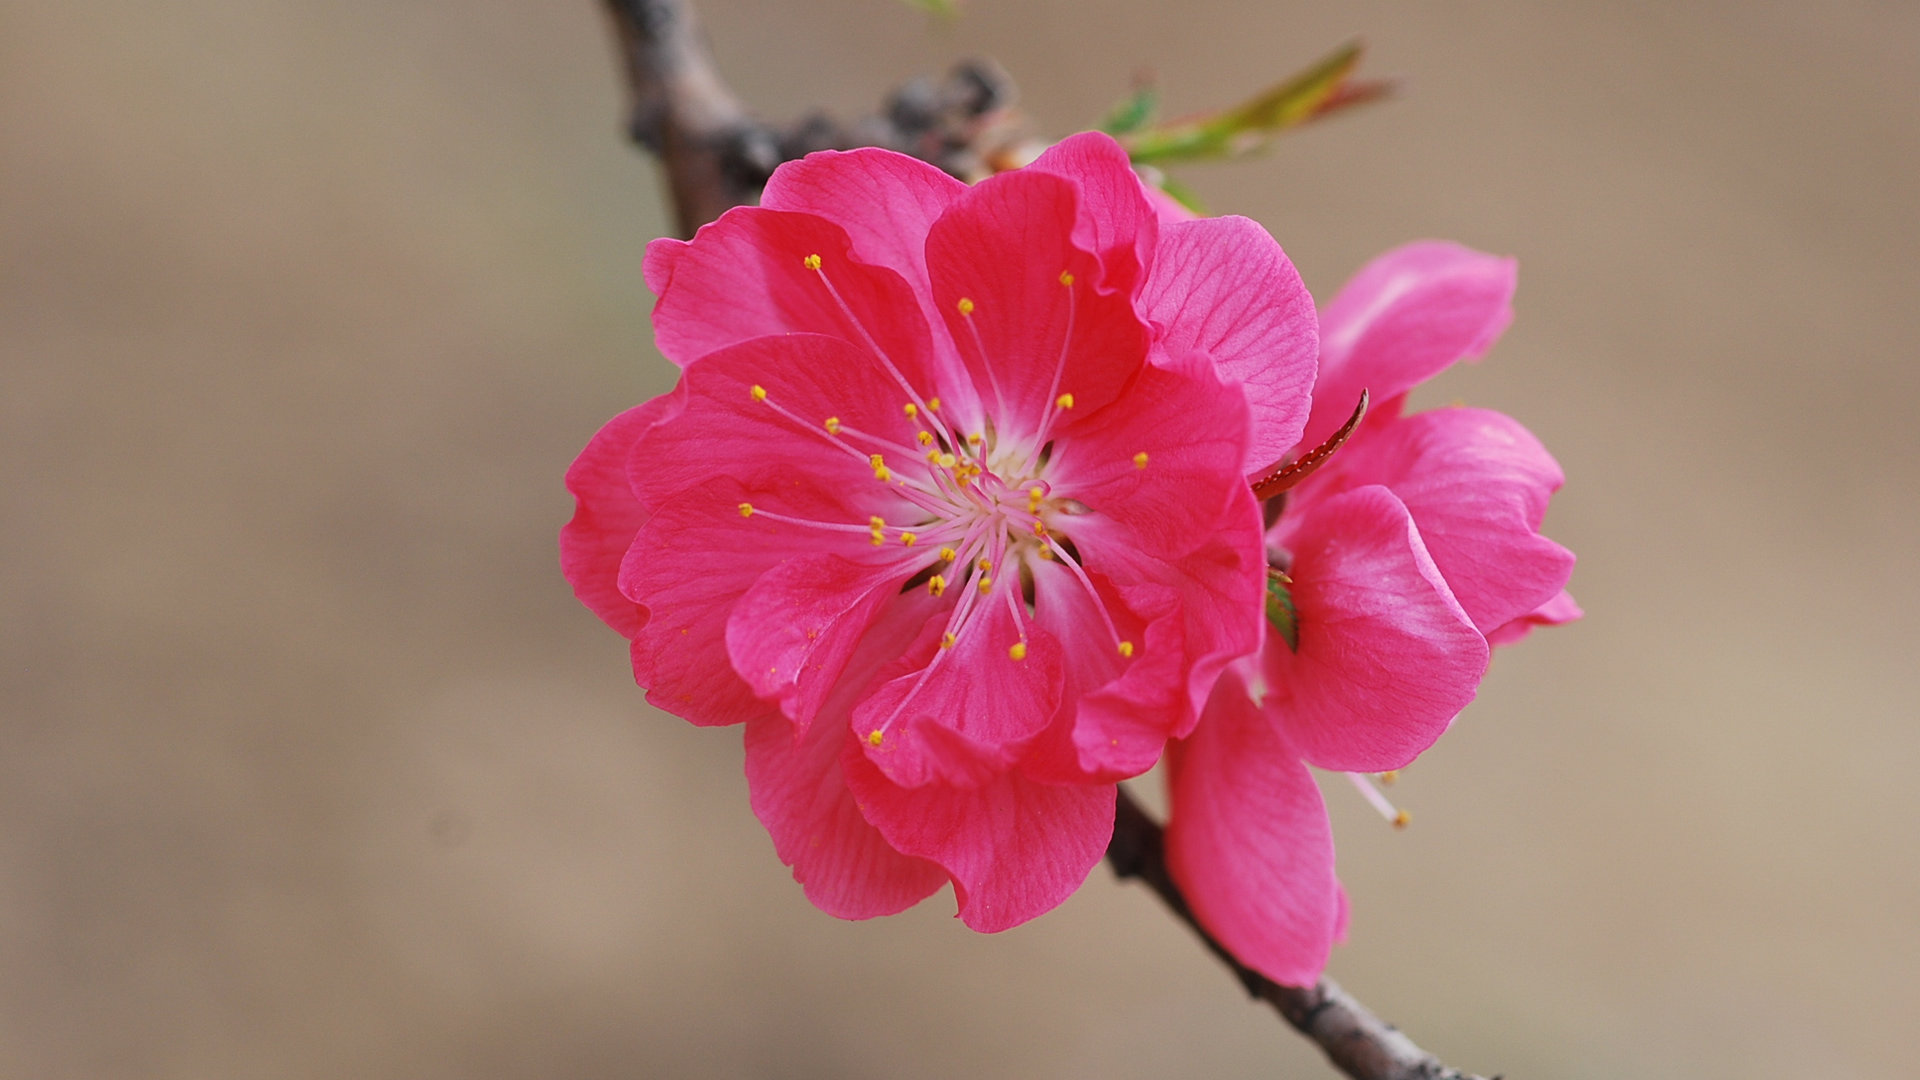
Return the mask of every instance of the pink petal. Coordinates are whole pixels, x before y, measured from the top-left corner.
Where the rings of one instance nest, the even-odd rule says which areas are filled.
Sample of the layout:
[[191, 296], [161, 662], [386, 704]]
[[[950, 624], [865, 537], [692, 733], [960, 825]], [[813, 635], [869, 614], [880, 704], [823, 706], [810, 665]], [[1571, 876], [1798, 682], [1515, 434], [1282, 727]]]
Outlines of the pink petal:
[[1490, 645], [1498, 646], [1512, 644], [1524, 638], [1534, 627], [1559, 625], [1582, 618], [1584, 613], [1568, 592], [1564, 590], [1536, 610], [1499, 627], [1486, 635]]
[[1082, 132], [1062, 140], [1041, 153], [1024, 171], [1056, 175], [1074, 182], [1080, 192], [1079, 217], [1074, 238], [1078, 245], [1099, 255], [1106, 271], [1100, 283], [1104, 289], [1134, 295], [1143, 271], [1156, 251], [1158, 219], [1126, 152], [1112, 137], [1100, 132]]
[[1052, 909], [1072, 894], [1102, 857], [1112, 832], [1116, 789], [1110, 785], [1046, 785], [1027, 779], [1016, 772], [1001, 773], [982, 787], [956, 788], [936, 783], [907, 789], [894, 784], [855, 746], [842, 755], [846, 779], [863, 812], [894, 849], [939, 863], [953, 879], [961, 920], [981, 933], [1006, 930]]
[[[876, 480], [868, 458], [869, 446], [848, 435], [833, 436], [824, 425], [829, 418], [891, 442], [912, 445], [916, 430], [903, 413], [905, 393], [869, 352], [838, 339], [808, 333], [751, 340], [708, 355], [685, 369], [675, 396], [680, 412], [652, 428], [640, 442], [630, 463], [632, 484], [643, 504], [654, 505], [723, 473], [746, 479], [778, 471], [801, 470], [845, 497], [839, 522], [864, 525], [871, 513], [891, 519], [905, 503], [891, 486]], [[755, 386], [765, 391], [765, 400], [755, 400]]]
[[663, 395], [619, 414], [596, 433], [567, 472], [566, 487], [576, 498], [576, 512], [560, 534], [561, 567], [578, 598], [612, 628], [629, 637], [646, 621], [647, 609], [619, 593], [617, 582], [620, 565], [635, 536], [647, 519], [647, 514], [635, 496], [628, 479], [627, 458], [636, 441], [673, 408], [673, 398]]
[[764, 572], [733, 607], [726, 628], [726, 644], [735, 669], [761, 699], [777, 702], [786, 716], [802, 729], [811, 724], [828, 694], [834, 689], [850, 657], [883, 607], [900, 596], [900, 585], [914, 570], [896, 560], [880, 563], [855, 561], [839, 554], [813, 554], [793, 557]]
[[[1204, 545], [1168, 564], [1125, 550], [1088, 549], [1091, 569], [1103, 575], [1114, 574], [1130, 583], [1121, 589], [1127, 607], [1152, 621], [1132, 641], [1136, 650], [1119, 678], [1090, 690], [1079, 701], [1070, 736], [1071, 760], [1051, 759], [1046, 776], [1063, 779], [1070, 775], [1109, 780], [1140, 774], [1158, 759], [1167, 739], [1190, 733], [1211, 687], [1227, 665], [1259, 648], [1265, 561], [1259, 546], [1239, 539], [1256, 528], [1258, 506], [1243, 486], [1230, 515], [1242, 520], [1215, 530]], [[1119, 672], [1106, 630], [1088, 608], [1078, 612], [1054, 601], [1069, 585], [1036, 575], [1036, 618], [1053, 629], [1053, 618], [1070, 619], [1070, 629], [1053, 631], [1071, 644], [1068, 663], [1086, 666], [1111, 664]]]
[[[664, 284], [652, 318], [661, 353], [683, 367], [718, 349], [763, 336], [811, 332], [839, 338], [871, 353], [877, 347], [923, 395], [932, 395], [933, 365], [928, 327], [909, 282], [895, 271], [853, 257], [849, 237], [841, 227], [813, 215], [743, 206], [702, 228], [690, 244], [659, 240], [649, 247], [649, 262], [672, 260], [666, 269], [656, 267], [648, 276]], [[819, 269], [808, 268], [811, 255], [820, 258]]]
[[1511, 320], [1516, 264], [1512, 259], [1488, 255], [1451, 243], [1427, 240], [1397, 248], [1368, 263], [1326, 307], [1321, 317], [1319, 376], [1313, 394], [1314, 407], [1300, 445], [1311, 448], [1334, 432], [1350, 415], [1362, 389], [1369, 390], [1379, 415], [1392, 415], [1391, 400], [1460, 360], [1483, 356]]
[[1342, 922], [1340, 892], [1334, 876], [1334, 850], [1329, 822], [1315, 781], [1279, 729], [1253, 705], [1238, 675], [1230, 673], [1221, 679], [1193, 736], [1173, 747], [1169, 755], [1170, 815], [1165, 835], [1168, 866], [1203, 926], [1241, 961], [1282, 985], [1311, 986], [1323, 970]]
[[777, 715], [751, 721], [746, 726], [746, 774], [754, 812], [767, 828], [778, 852], [814, 904], [836, 917], [854, 919], [890, 914], [907, 908], [945, 884], [948, 875], [935, 864], [896, 852], [861, 814], [841, 772], [840, 757], [853, 743], [848, 714], [851, 703], [898, 650], [898, 639], [924, 621], [932, 604], [922, 597], [904, 598], [882, 616], [849, 662], [819, 721], [798, 738], [792, 725]]
[[1574, 554], [1538, 533], [1551, 496], [1564, 482], [1562, 471], [1538, 440], [1514, 419], [1489, 409], [1452, 408], [1426, 411], [1369, 429], [1342, 450], [1333, 467], [1299, 490], [1291, 509], [1301, 511], [1315, 499], [1373, 483], [1389, 487], [1411, 512], [1422, 539], [1451, 592], [1484, 634], [1538, 607], [1562, 590], [1574, 567]]
[[1126, 295], [1099, 288], [1101, 263], [1073, 240], [1079, 211], [1076, 185], [1059, 177], [1021, 170], [993, 176], [970, 189], [933, 226], [926, 245], [934, 295], [949, 332], [972, 375], [982, 406], [996, 419], [1002, 438], [1034, 436], [1059, 393], [1073, 394], [1075, 413], [1091, 412], [1112, 401], [1145, 361], [1148, 334]]
[[[952, 648], [940, 648], [949, 610], [935, 612], [900, 661], [885, 672], [889, 678], [853, 709], [853, 730], [866, 739], [861, 748], [894, 783], [911, 788], [930, 783], [966, 786], [985, 784], [1019, 758], [1021, 752], [1046, 726], [1060, 705], [1063, 679], [1060, 644], [1041, 627], [1026, 623], [1024, 659], [1014, 660], [1010, 650], [1023, 639], [1006, 599], [1007, 582], [985, 597], [959, 630]], [[870, 740], [878, 730], [881, 742]]]
[[[765, 187], [760, 205], [767, 209], [807, 213], [829, 221], [847, 231], [854, 259], [897, 272], [920, 294], [928, 290], [924, 240], [932, 224], [968, 187], [935, 167], [912, 157], [874, 147], [845, 151], [821, 151], [779, 166]], [[929, 311], [929, 323], [939, 321]]]
[[800, 514], [826, 515], [837, 512], [839, 504], [810, 486], [803, 474], [790, 470], [766, 474], [755, 484], [720, 475], [658, 506], [631, 546], [620, 571], [619, 585], [623, 595], [645, 598], [651, 617], [632, 635], [634, 672], [652, 704], [702, 726], [737, 723], [773, 712], [736, 673], [726, 647], [727, 624], [732, 608], [761, 575], [786, 558], [833, 549], [845, 543], [840, 535], [778, 523], [761, 514], [744, 519], [737, 510], [739, 502], [778, 503]]
[[1144, 185], [1148, 201], [1154, 208], [1157, 220], [1163, 230], [1174, 224], [1196, 220], [1199, 216], [1160, 187], [1150, 183]]
[[753, 811], [772, 835], [779, 858], [788, 865], [810, 901], [826, 913], [845, 919], [863, 919], [896, 913], [918, 903], [948, 881], [946, 873], [936, 864], [896, 852], [860, 813], [841, 772], [840, 757], [855, 739], [844, 725], [818, 723], [797, 743], [791, 723], [777, 714], [749, 721], [746, 726], [746, 770]]
[[1141, 301], [1142, 314], [1159, 326], [1161, 348], [1177, 356], [1193, 350], [1211, 358], [1224, 381], [1244, 384], [1252, 411], [1252, 438], [1242, 462], [1242, 472], [1251, 473], [1281, 459], [1300, 439], [1307, 420], [1318, 355], [1318, 322], [1311, 298], [1286, 255], [1263, 227], [1243, 217], [1218, 217], [1190, 221], [1164, 228]]
[[1344, 771], [1380, 771], [1403, 767], [1435, 740], [1473, 696], [1488, 661], [1488, 645], [1448, 590], [1405, 506], [1385, 487], [1371, 486], [1352, 490], [1282, 520], [1292, 555], [1293, 600], [1298, 614], [1299, 648], [1296, 654], [1274, 633], [1264, 652], [1268, 689], [1267, 706], [1307, 761], [1322, 768]]
[[1064, 526], [1080, 545], [1132, 548], [1167, 561], [1199, 546], [1220, 524], [1223, 515], [1243, 489], [1247, 407], [1244, 394], [1222, 383], [1203, 357], [1187, 356], [1142, 370], [1129, 394], [1103, 410], [1078, 418], [1060, 429], [1049, 471], [1059, 495], [1081, 500], [1092, 512]]

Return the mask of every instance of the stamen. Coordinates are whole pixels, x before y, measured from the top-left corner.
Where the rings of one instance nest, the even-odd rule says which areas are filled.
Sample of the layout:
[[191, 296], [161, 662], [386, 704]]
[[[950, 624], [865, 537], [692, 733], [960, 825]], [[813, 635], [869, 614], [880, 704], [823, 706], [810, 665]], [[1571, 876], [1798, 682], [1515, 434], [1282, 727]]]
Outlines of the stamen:
[[910, 547], [914, 545], [918, 538], [914, 532], [908, 531], [903, 531], [900, 535], [900, 539], [904, 545]]
[[1010, 646], [1009, 651], [1009, 655], [1010, 659], [1017, 662], [1024, 660], [1027, 654], [1027, 645], [1025, 641], [1019, 641]]
[[904, 414], [909, 418], [916, 418], [919, 410], [916, 404], [909, 402], [904, 405]]
[[[820, 271], [819, 277], [842, 314], [856, 329], [867, 346], [881, 362], [889, 374], [911, 399], [918, 401], [919, 395], [860, 320], [856, 316], [827, 275]], [[816, 265], [809, 268], [819, 270]]]
[[939, 552], [939, 556], [943, 561], [951, 562], [957, 558], [957, 554], [954, 548], [947, 546], [943, 546]]
[[1134, 646], [1131, 641], [1123, 640], [1118, 643], [1118, 651], [1121, 656], [1130, 658], [1134, 652]]
[[1347, 776], [1365, 799], [1380, 815], [1397, 829], [1404, 828], [1410, 823], [1411, 815], [1407, 811], [1395, 808], [1391, 802], [1377, 789], [1365, 774], [1356, 772], [1348, 772]]
[[931, 446], [935, 441], [935, 437], [931, 432], [923, 430], [916, 435], [917, 441], [923, 446]]
[[[1067, 271], [1062, 271], [1058, 279], [1062, 285], [1069, 288], [1074, 284], [1075, 278], [1073, 274]], [[817, 255], [813, 258], [817, 259]]]
[[883, 732], [877, 729], [869, 733], [868, 741], [871, 746], [877, 747], [881, 745], [883, 741]]
[[943, 650], [948, 650], [954, 647], [957, 640], [955, 634], [951, 632], [946, 632], [943, 635], [940, 647]]
[[744, 518], [748, 518], [752, 516], [754, 512], [754, 507], [748, 502], [742, 502], [738, 504], [739, 514]]
[[979, 592], [984, 595], [990, 592], [993, 580], [991, 576], [983, 576], [978, 579], [977, 586]]
[[1129, 656], [1131, 646], [1121, 638], [1104, 601], [1100, 596], [1085, 571], [1051, 536], [1043, 538], [1046, 547], [1041, 549], [1041, 558], [1055, 557], [1073, 573], [1093, 603], [1111, 639], [1123, 646], [1119, 651], [1122, 656]]
[[928, 590], [931, 596], [938, 597], [943, 595], [947, 584], [945, 579], [942, 575], [934, 574], [928, 581]]
[[[742, 503], [743, 507], [750, 508], [751, 516], [758, 516], [782, 523], [837, 532], [864, 533], [872, 535], [875, 530], [871, 524], [863, 525], [849, 523], [827, 522], [795, 517]], [[742, 510], [742, 517], [750, 516], [747, 508]]]
[[753, 384], [750, 389], [750, 394], [754, 401], [763, 402], [767, 400], [768, 394], [764, 387], [758, 384]]
[[841, 422], [838, 417], [829, 417], [824, 423], [825, 430], [830, 434], [838, 435], [841, 429]]
[[819, 271], [822, 265], [822, 260], [820, 254], [808, 254], [802, 261], [807, 270]]
[[1060, 394], [1056, 399], [1055, 404], [1063, 410], [1071, 410], [1074, 406], [1074, 397], [1071, 392]]
[[1149, 456], [1146, 451], [1137, 452], [1132, 459], [1134, 464], [1137, 469], [1144, 469], [1147, 467]]
[[975, 304], [970, 298], [962, 297], [958, 301], [956, 307], [960, 315], [964, 317], [970, 317], [975, 309]]
[[939, 412], [941, 401], [937, 396], [929, 399], [928, 404], [928, 408], [930, 412]]
[[1045, 494], [1045, 489], [1037, 485], [1030, 488], [1028, 492], [1028, 513], [1037, 513]]

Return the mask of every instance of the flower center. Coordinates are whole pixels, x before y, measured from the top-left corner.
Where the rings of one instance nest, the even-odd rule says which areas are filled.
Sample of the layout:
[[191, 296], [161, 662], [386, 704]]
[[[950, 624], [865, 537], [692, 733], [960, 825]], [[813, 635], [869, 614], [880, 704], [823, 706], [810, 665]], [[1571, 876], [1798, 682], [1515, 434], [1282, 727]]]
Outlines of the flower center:
[[[902, 591], [924, 587], [934, 598], [956, 593], [938, 649], [916, 683], [887, 718], [866, 735], [877, 748], [909, 702], [965, 636], [978, 630], [995, 604], [1005, 605], [1017, 638], [1006, 651], [1009, 663], [1027, 659], [1036, 585], [1033, 560], [1056, 563], [1068, 571], [1102, 621], [1111, 646], [1123, 660], [1135, 656], [1135, 643], [1123, 638], [1066, 532], [1072, 518], [1094, 511], [1056, 488], [1047, 475], [1053, 448], [1048, 432], [1076, 405], [1072, 392], [1060, 390], [1065, 348], [1037, 432], [1025, 438], [1001, 438], [991, 414], [980, 431], [964, 431], [941, 412], [941, 399], [919, 394], [835, 290], [818, 254], [804, 260], [906, 399], [900, 407], [915, 429], [912, 444], [861, 430], [834, 416], [815, 422], [795, 414], [760, 385], [750, 387], [751, 398], [840, 452], [862, 460], [874, 478], [907, 503], [892, 521], [875, 514], [865, 524], [807, 520], [741, 503], [742, 517], [759, 515], [795, 526], [864, 535], [873, 548], [889, 549], [906, 582]], [[961, 299], [958, 311], [971, 323], [974, 301]], [[992, 388], [999, 416], [1007, 411], [997, 383]], [[1135, 469], [1148, 467], [1144, 451], [1132, 458]], [[1059, 283], [1071, 291], [1074, 277], [1063, 272]]]

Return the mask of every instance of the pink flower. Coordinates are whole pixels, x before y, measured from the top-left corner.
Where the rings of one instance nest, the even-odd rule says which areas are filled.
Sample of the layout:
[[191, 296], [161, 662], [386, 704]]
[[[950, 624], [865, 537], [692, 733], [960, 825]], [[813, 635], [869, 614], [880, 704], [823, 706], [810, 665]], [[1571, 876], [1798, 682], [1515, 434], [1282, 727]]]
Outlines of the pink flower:
[[1264, 561], [1259, 512], [1244, 478], [1296, 443], [1306, 423], [1316, 341], [1312, 304], [1280, 248], [1252, 222], [1229, 218], [1161, 225], [1117, 144], [1086, 134], [1058, 144], [1030, 167], [968, 187], [911, 158], [879, 150], [816, 154], [777, 171], [759, 208], [734, 209], [688, 242], [655, 241], [646, 260], [659, 348], [685, 371], [675, 392], [620, 415], [592, 440], [567, 477], [579, 510], [562, 535], [562, 566], [583, 602], [631, 640], [632, 666], [650, 701], [699, 725], [744, 724], [751, 803], [810, 899], [829, 913], [853, 919], [900, 911], [952, 880], [963, 920], [980, 931], [1008, 928], [1059, 904], [1098, 861], [1111, 834], [1116, 780], [1148, 769], [1169, 739], [1190, 733], [1218, 673], [1259, 646]]
[[1271, 632], [1259, 662], [1222, 678], [1196, 731], [1170, 753], [1171, 816], [1167, 836], [1169, 864], [1204, 925], [1243, 961], [1282, 983], [1304, 985], [1317, 978], [1347, 919], [1326, 814], [1308, 766], [1360, 774], [1400, 769], [1433, 743], [1474, 695], [1493, 644], [1515, 640], [1533, 625], [1577, 619], [1579, 610], [1564, 590], [1573, 555], [1538, 532], [1550, 496], [1564, 479], [1556, 463], [1529, 431], [1501, 413], [1462, 407], [1402, 415], [1407, 390], [1456, 362], [1484, 354], [1511, 319], [1514, 262], [1431, 241], [1398, 248], [1367, 265], [1323, 311], [1318, 381], [1301, 453], [1340, 430], [1364, 387], [1376, 404], [1364, 423], [1328, 465], [1293, 489], [1268, 540], [1292, 579], [1274, 597], [1278, 626], [1292, 622], [1297, 641]]

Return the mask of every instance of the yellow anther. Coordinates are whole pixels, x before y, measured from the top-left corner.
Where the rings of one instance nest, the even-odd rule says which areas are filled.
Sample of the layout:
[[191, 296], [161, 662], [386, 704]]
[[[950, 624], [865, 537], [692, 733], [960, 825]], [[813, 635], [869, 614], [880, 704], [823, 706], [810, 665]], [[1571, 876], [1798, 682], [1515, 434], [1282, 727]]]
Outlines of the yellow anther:
[[1144, 450], [1135, 454], [1132, 461], [1137, 469], [1143, 469], [1147, 467], [1149, 456]]
[[954, 646], [956, 639], [954, 633], [948, 632], [943, 635], [940, 647], [943, 649], [950, 649]]
[[1046, 561], [1053, 561], [1055, 557], [1051, 547], [1041, 547], [1038, 552], [1039, 558]]
[[958, 300], [957, 307], [958, 312], [963, 316], [970, 316], [975, 309], [975, 303], [969, 298], [963, 297]]
[[918, 413], [918, 407], [913, 403], [909, 402], [904, 405], [904, 414], [910, 418], [916, 417]]
[[872, 516], [870, 520], [870, 527], [871, 543], [875, 546], [883, 545], [885, 538], [884, 532], [885, 528], [884, 520], [878, 516]]
[[957, 554], [956, 550], [949, 546], [943, 546], [938, 553], [941, 559], [950, 562], [957, 558]]
[[1009, 649], [1009, 656], [1012, 661], [1020, 661], [1024, 660], [1027, 654], [1027, 644], [1023, 641], [1014, 643]]
[[829, 417], [824, 423], [825, 430], [830, 434], [838, 434], [841, 429], [841, 420], [837, 417]]
[[1411, 819], [1410, 813], [1403, 809], [1397, 811], [1392, 822], [1394, 828], [1399, 829], [1403, 829], [1407, 827]]
[[1029, 499], [1029, 513], [1037, 511], [1045, 495], [1045, 489], [1039, 486], [1034, 486], [1029, 489], [1028, 495]]
[[1041, 520], [1035, 520], [1032, 525], [1032, 531], [1035, 536], [1040, 538], [1044, 538], [1048, 535], [1046, 526]]
[[1131, 657], [1134, 652], [1134, 644], [1129, 641], [1123, 640], [1118, 643], [1118, 652], [1123, 657]]
[[805, 267], [809, 270], [820, 270], [822, 263], [821, 255], [816, 254], [809, 254], [803, 260]]
[[933, 459], [940, 467], [950, 469], [955, 467], [958, 462], [956, 456], [949, 452], [941, 452]]
[[1059, 277], [1059, 281], [1063, 286], [1070, 287], [1074, 284], [1075, 279], [1073, 273], [1063, 270]]
[[869, 744], [874, 747], [878, 747], [882, 744], [883, 738], [883, 733], [877, 729], [870, 733], [867, 740]]
[[916, 437], [920, 444], [924, 446], [930, 446], [934, 441], [934, 437], [931, 432], [922, 430], [918, 433]]
[[889, 481], [891, 478], [890, 470], [884, 466], [874, 469], [874, 474], [876, 479], [883, 482]]
[[870, 516], [869, 522], [870, 528], [877, 530], [884, 529], [885, 525], [884, 519], [878, 515]]
[[927, 451], [926, 458], [929, 464], [937, 464], [941, 453], [942, 452], [936, 448]]
[[989, 558], [983, 557], [978, 560], [976, 565], [979, 572], [983, 574], [991, 573], [992, 568], [992, 564]]
[[928, 588], [930, 595], [937, 597], [943, 595], [946, 585], [946, 581], [944, 577], [936, 574], [931, 577], [928, 582]]
[[744, 518], [752, 516], [754, 509], [750, 502], [742, 502], [738, 504], [739, 514]]
[[750, 393], [753, 400], [764, 402], [768, 396], [767, 392], [763, 386], [756, 384], [750, 388]]
[[977, 433], [967, 435], [967, 441], [972, 444], [979, 444], [983, 441], [984, 435]]
[[913, 546], [917, 541], [917, 535], [909, 531], [903, 531], [900, 536], [902, 543], [906, 546]]
[[876, 530], [871, 533], [870, 542], [875, 547], [884, 545], [885, 541], [884, 535], [880, 530]]
[[984, 595], [990, 592], [993, 579], [989, 576], [984, 576], [978, 579], [977, 587], [979, 592]]
[[1384, 784], [1390, 785], [1396, 782], [1399, 774], [1398, 770], [1389, 770], [1379, 774], [1379, 780]]
[[1056, 400], [1056, 405], [1063, 409], [1072, 409], [1074, 406], [1074, 396], [1070, 393], [1062, 393]]
[[940, 398], [934, 397], [928, 401], [928, 409], [932, 412], [938, 412], [940, 407]]
[[878, 453], [872, 453], [869, 458], [870, 466], [877, 468], [881, 467], [884, 463], [883, 455]]

